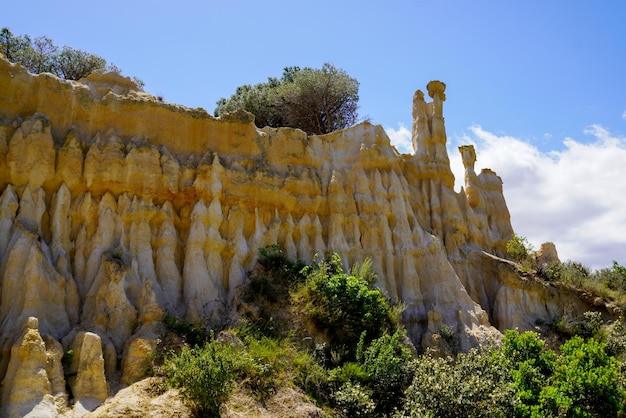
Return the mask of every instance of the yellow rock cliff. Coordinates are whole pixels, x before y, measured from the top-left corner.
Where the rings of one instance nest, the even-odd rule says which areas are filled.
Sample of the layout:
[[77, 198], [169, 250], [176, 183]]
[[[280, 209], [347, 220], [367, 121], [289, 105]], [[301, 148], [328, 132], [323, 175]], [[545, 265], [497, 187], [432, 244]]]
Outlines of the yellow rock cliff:
[[[437, 343], [435, 337], [444, 325], [456, 330], [462, 350], [499, 337], [499, 330], [510, 327], [531, 328], [536, 319], [561, 314], [563, 309], [550, 291], [522, 283], [502, 261], [512, 230], [499, 176], [489, 170], [474, 172], [475, 154], [471, 146], [460, 149], [466, 169], [464, 189], [456, 193], [448, 159], [443, 112], [446, 85], [437, 81], [428, 84], [429, 103], [421, 91], [416, 92], [413, 105], [413, 155], [398, 154], [381, 127], [366, 122], [325, 136], [308, 136], [298, 129], [255, 128], [252, 116], [242, 111], [216, 120], [204, 111], [161, 102], [138, 90], [130, 80], [111, 74], [95, 74], [79, 82], [61, 80], [48, 74], [31, 75], [23, 68], [0, 58], [0, 369], [2, 412], [23, 414], [28, 408], [53, 412], [68, 396], [57, 382], [59, 372], [45, 358], [73, 348], [75, 357], [71, 367], [77, 374], [69, 386], [85, 411], [95, 408], [118, 383], [129, 384], [141, 377], [140, 362], [146, 359], [162, 331], [161, 316], [166, 310], [194, 322], [206, 319], [218, 323], [237, 315], [237, 292], [256, 263], [259, 248], [278, 243], [290, 259], [308, 261], [337, 251], [346, 266], [370, 257], [378, 275], [378, 286], [405, 304], [403, 319], [411, 339], [418, 347]], [[27, 393], [23, 389], [34, 378], [20, 375], [38, 368], [37, 390]], [[584, 302], [569, 307], [577, 312], [585, 309]]]

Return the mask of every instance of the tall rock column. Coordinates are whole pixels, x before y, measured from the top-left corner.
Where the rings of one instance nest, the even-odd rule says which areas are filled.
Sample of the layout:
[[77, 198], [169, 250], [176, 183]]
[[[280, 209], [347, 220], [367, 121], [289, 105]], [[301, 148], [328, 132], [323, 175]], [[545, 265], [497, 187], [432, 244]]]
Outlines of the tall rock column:
[[10, 350], [10, 359], [6, 375], [2, 383], [0, 417], [56, 417], [58, 413], [54, 396], [58, 394], [64, 395], [64, 387], [59, 384], [59, 373], [62, 377], [60, 361], [63, 354], [59, 343], [48, 337], [49, 347], [47, 347], [38, 330], [38, 319], [30, 316], [24, 323], [21, 337], [16, 342]]

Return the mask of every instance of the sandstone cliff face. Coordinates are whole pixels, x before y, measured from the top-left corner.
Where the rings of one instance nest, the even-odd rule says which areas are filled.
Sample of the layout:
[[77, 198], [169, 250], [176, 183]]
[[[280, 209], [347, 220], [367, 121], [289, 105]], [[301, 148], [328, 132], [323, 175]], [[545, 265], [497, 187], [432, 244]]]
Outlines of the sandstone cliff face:
[[[222, 322], [237, 315], [237, 292], [256, 262], [259, 247], [279, 243], [289, 258], [310, 261], [313, 256], [337, 252], [347, 266], [370, 256], [379, 276], [378, 286], [407, 305], [403, 317], [411, 339], [418, 346], [436, 344], [436, 335], [445, 324], [455, 330], [463, 350], [499, 336], [498, 329], [532, 327], [536, 319], [563, 314], [563, 306], [546, 304], [546, 291], [528, 290], [505, 265], [490, 255], [502, 256], [512, 232], [500, 178], [490, 171], [474, 172], [475, 155], [471, 147], [461, 148], [466, 169], [464, 190], [456, 193], [447, 155], [443, 108], [445, 85], [439, 82], [428, 83], [429, 104], [418, 90], [413, 103], [415, 155], [399, 155], [381, 127], [365, 123], [324, 136], [309, 136], [295, 129], [255, 129], [251, 115], [239, 112], [217, 120], [202, 110], [164, 104], [135, 89], [131, 81], [110, 75], [93, 75], [82, 82], [63, 81], [46, 74], [31, 76], [21, 67], [0, 59], [0, 366], [2, 414], [17, 417], [32, 411], [54, 411], [67, 399], [58, 357], [70, 349], [74, 356], [69, 367], [71, 395], [84, 411], [94, 408], [117, 383], [129, 384], [141, 377], [143, 363], [163, 331], [162, 316], [165, 310], [192, 321]], [[26, 393], [23, 388], [31, 384], [25, 370], [36, 370], [38, 390]], [[570, 307], [573, 313], [587, 309], [579, 302]]]

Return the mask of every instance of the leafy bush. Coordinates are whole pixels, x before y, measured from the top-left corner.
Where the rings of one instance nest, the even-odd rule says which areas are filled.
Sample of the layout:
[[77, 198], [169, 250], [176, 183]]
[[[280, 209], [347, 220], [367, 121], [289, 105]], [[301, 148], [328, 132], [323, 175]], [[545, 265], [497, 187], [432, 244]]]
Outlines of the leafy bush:
[[238, 356], [233, 346], [218, 344], [213, 341], [201, 348], [199, 347], [192, 348], [185, 346], [180, 353], [171, 355], [166, 358], [162, 368], [166, 378], [166, 384], [171, 387], [179, 389], [183, 399], [190, 403], [197, 416], [218, 416], [221, 404], [227, 400], [234, 386], [237, 375], [238, 361]]
[[561, 346], [561, 355], [557, 357], [554, 363], [554, 372], [541, 392], [540, 396], [541, 416], [605, 417], [616, 416], [624, 410], [624, 401], [625, 393], [620, 384], [619, 373], [619, 362], [614, 358], [606, 354], [604, 344], [593, 339], [586, 341], [576, 335]]
[[468, 417], [507, 417], [512, 416], [515, 401], [506, 364], [501, 352], [491, 347], [475, 349], [466, 354], [459, 354], [456, 359], [449, 357], [434, 357], [429, 351], [416, 360], [415, 376], [411, 385], [407, 390], [402, 417], [439, 417], [443, 418]]
[[332, 395], [336, 409], [342, 417], [373, 417], [376, 406], [370, 395], [369, 391], [358, 383], [353, 383], [349, 381], [345, 383]]
[[274, 281], [287, 286], [292, 286], [296, 284], [304, 282], [305, 277], [302, 271], [305, 266], [301, 261], [293, 262], [287, 259], [279, 245], [269, 245], [258, 250], [261, 256], [258, 262], [270, 272]]
[[306, 282], [292, 298], [299, 312], [309, 317], [317, 329], [325, 333], [331, 349], [336, 353], [336, 363], [354, 359], [356, 353], [355, 349], [363, 332], [365, 332], [368, 341], [381, 336], [384, 331], [395, 327], [391, 309], [388, 301], [380, 290], [370, 286], [371, 277], [365, 268], [361, 273], [367, 277], [356, 276], [344, 273], [341, 264], [341, 260], [336, 253], [329, 258], [315, 267], [309, 267], [304, 270], [307, 275]]
[[513, 234], [512, 238], [507, 242], [506, 246], [506, 250], [509, 255], [516, 261], [521, 264], [524, 268], [528, 269], [532, 267], [532, 257], [534, 250], [532, 246], [525, 237]]
[[246, 308], [241, 310], [243, 316], [249, 323], [260, 336], [277, 337], [286, 337], [285, 333], [293, 324], [289, 322], [288, 313], [289, 309], [290, 291], [305, 281], [305, 277], [302, 271], [304, 264], [300, 262], [290, 262], [278, 245], [270, 245], [258, 250], [260, 254], [259, 263], [263, 267], [250, 277], [248, 283], [243, 292], [242, 299], [247, 304]]
[[173, 332], [183, 338], [186, 343], [193, 347], [203, 345], [210, 340], [210, 334], [204, 325], [200, 324], [192, 324], [184, 320], [182, 320], [168, 313], [166, 313], [164, 320], [165, 325], [169, 331]]
[[600, 312], [592, 311], [587, 311], [575, 319], [570, 321], [565, 314], [561, 319], [550, 324], [551, 328], [559, 334], [567, 338], [575, 336], [580, 336], [586, 339], [588, 338], [595, 337], [600, 338], [603, 324], [602, 316]]
[[619, 362], [605, 352], [605, 344], [593, 338], [586, 340], [579, 336], [575, 336], [560, 346], [560, 356], [545, 348], [545, 344], [533, 331], [520, 334], [515, 331], [506, 331], [502, 350], [509, 368], [517, 401], [515, 405], [515, 415], [523, 417], [554, 417], [558, 416], [591, 417], [617, 416], [623, 409], [625, 395], [619, 376]]
[[513, 407], [517, 416], [534, 416], [539, 410], [539, 397], [547, 379], [552, 374], [554, 359], [554, 353], [546, 348], [544, 341], [539, 338], [537, 333], [529, 332], [519, 333], [513, 330], [507, 330], [503, 340], [502, 353], [506, 361], [512, 379], [516, 397], [518, 401]]

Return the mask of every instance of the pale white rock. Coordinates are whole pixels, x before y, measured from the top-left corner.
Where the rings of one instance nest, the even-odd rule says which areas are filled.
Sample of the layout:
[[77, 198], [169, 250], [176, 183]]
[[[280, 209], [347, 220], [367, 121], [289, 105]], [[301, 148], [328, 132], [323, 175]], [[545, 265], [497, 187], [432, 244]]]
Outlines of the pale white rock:
[[58, 413], [53, 394], [58, 394], [59, 388], [58, 371], [59, 356], [51, 353], [49, 358], [44, 340], [39, 333], [37, 317], [27, 317], [23, 323], [22, 334], [11, 348], [9, 364], [2, 385], [1, 393], [2, 405], [0, 409], [0, 414], [4, 417], [56, 417]]
[[86, 329], [92, 330], [99, 334], [109, 336], [117, 353], [121, 353], [126, 341], [134, 331], [138, 322], [138, 314], [137, 310], [130, 300], [127, 294], [127, 275], [130, 268], [122, 260], [111, 255], [103, 255], [98, 272], [86, 297], [81, 319]]
[[[189, 321], [197, 322], [213, 317], [215, 307], [223, 302], [223, 289], [220, 281], [216, 279], [217, 272], [209, 270], [209, 261], [206, 252], [208, 243], [209, 232], [207, 228], [207, 215], [208, 211], [203, 201], [199, 201], [194, 207], [191, 217], [191, 223], [188, 237], [186, 243], [186, 250], [183, 273], [184, 302], [187, 309], [186, 316]], [[220, 254], [212, 256], [212, 262]], [[215, 235], [215, 227], [210, 227]]]
[[0, 337], [6, 337], [10, 335], [15, 323], [22, 323], [29, 317], [35, 317], [39, 319], [38, 326], [44, 334], [49, 334], [59, 339], [68, 332], [71, 327], [70, 320], [67, 310], [68, 296], [67, 292], [71, 290], [65, 278], [59, 274], [51, 263], [51, 259], [46, 246], [37, 235], [16, 226], [10, 239], [8, 248], [2, 259], [2, 283], [0, 300], [9, 302], [0, 304]]
[[182, 277], [177, 260], [178, 247], [180, 246], [178, 234], [175, 227], [170, 206], [169, 209], [165, 209], [166, 216], [159, 229], [158, 236], [154, 239], [155, 269], [156, 276], [163, 291], [165, 302], [165, 308], [174, 313], [180, 314], [180, 310], [182, 295]]
[[23, 227], [36, 234], [42, 237], [42, 218], [47, 209], [45, 201], [45, 192], [40, 187], [32, 191], [30, 187], [26, 187], [23, 192], [20, 202], [19, 210], [16, 218], [16, 222], [20, 223]]
[[[37, 316], [47, 347], [58, 339], [68, 351], [78, 335], [86, 330], [97, 332], [104, 371], [96, 373], [117, 388], [118, 375], [128, 384], [140, 376], [143, 362], [160, 332], [158, 317], [164, 310], [192, 321], [222, 323], [237, 315], [238, 292], [258, 260], [260, 248], [279, 243], [289, 258], [310, 261], [338, 253], [345, 267], [371, 257], [380, 288], [407, 307], [401, 316], [415, 346], [439, 344], [443, 327], [454, 331], [463, 350], [488, 340], [509, 326], [531, 327], [536, 320], [600, 309], [607, 318], [616, 315], [562, 288], [523, 282], [506, 262], [506, 242], [513, 233], [500, 178], [488, 168], [477, 174], [474, 148], [460, 149], [466, 170], [464, 190], [457, 194], [447, 154], [444, 116], [445, 84], [435, 80], [427, 85], [429, 103], [420, 90], [414, 95], [412, 136], [415, 155], [399, 155], [382, 128], [366, 122], [326, 135], [310, 135], [292, 128], [255, 128], [252, 116], [243, 112], [217, 119], [200, 110], [156, 102], [115, 77], [99, 76], [85, 84], [62, 80], [50, 75], [32, 76], [21, 66], [0, 60], [0, 343], [0, 378], [9, 367], [10, 350], [22, 335], [21, 325], [28, 316]], [[58, 373], [50, 379], [52, 387], [58, 386]], [[77, 415], [88, 411], [80, 400]]]
[[5, 253], [9, 240], [14, 221], [19, 205], [18, 199], [11, 185], [8, 185], [0, 197], [0, 258]]
[[70, 388], [75, 401], [74, 409], [77, 416], [82, 416], [93, 410], [103, 402], [108, 397], [108, 387], [105, 375], [104, 361], [101, 339], [97, 334], [90, 332], [79, 332], [72, 346], [72, 360], [70, 365], [69, 372], [72, 376], [69, 380]]
[[142, 325], [139, 328], [127, 341], [125, 345], [122, 357], [120, 383], [125, 384], [131, 384], [146, 376], [146, 374], [150, 367], [150, 360], [155, 353], [158, 345], [159, 337], [165, 333], [165, 327], [162, 321], [164, 316], [164, 312], [157, 300], [154, 292], [149, 281], [145, 281], [141, 296], [139, 303], [140, 307], [139, 321]]

